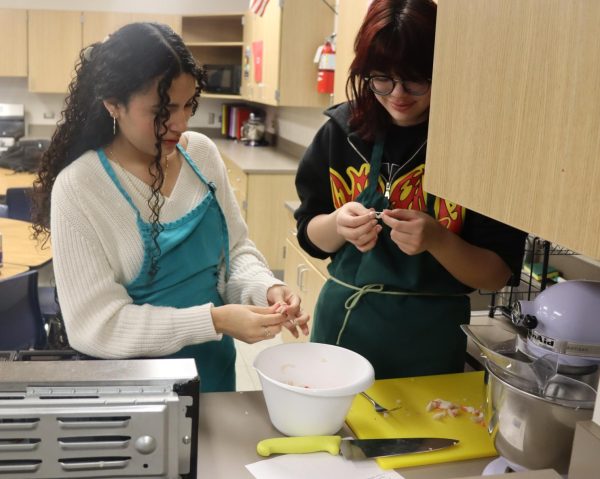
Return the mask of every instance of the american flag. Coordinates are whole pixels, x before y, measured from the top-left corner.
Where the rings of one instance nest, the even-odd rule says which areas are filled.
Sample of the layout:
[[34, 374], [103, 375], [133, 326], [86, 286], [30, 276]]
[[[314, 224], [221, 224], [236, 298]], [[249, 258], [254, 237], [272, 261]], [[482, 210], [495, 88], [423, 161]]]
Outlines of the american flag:
[[250, 4], [249, 9], [254, 13], [261, 17], [262, 17], [269, 2], [269, 0], [250, 0]]

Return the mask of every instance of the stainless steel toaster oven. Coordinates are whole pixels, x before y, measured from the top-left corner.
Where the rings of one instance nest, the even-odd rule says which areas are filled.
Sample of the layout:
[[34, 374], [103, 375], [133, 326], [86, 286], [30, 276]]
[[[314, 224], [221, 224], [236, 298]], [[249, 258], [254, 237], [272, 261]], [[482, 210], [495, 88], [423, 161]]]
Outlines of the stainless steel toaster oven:
[[197, 456], [199, 379], [193, 359], [146, 359], [141, 360], [31, 361], [0, 361], [0, 478], [23, 479], [43, 478], [52, 479], [79, 478], [169, 478], [196, 479]]

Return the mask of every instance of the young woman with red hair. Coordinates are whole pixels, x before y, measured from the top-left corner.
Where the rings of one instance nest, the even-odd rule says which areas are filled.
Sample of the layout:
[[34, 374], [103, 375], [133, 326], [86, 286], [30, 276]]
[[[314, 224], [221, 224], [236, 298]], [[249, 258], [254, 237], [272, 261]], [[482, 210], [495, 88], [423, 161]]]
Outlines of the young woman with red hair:
[[425, 165], [437, 5], [432, 0], [373, 0], [355, 40], [355, 57], [351, 65], [347, 85], [348, 102], [325, 111], [329, 119], [316, 135], [299, 166], [296, 183], [301, 205], [295, 214], [300, 245], [317, 259], [331, 257], [330, 277], [320, 294], [315, 313], [311, 340], [339, 345], [356, 351], [371, 360], [378, 378], [385, 378], [459, 372], [464, 369], [466, 338], [459, 326], [470, 321], [470, 304], [468, 294], [476, 289], [498, 290], [520, 269], [525, 233], [425, 192], [422, 187]]

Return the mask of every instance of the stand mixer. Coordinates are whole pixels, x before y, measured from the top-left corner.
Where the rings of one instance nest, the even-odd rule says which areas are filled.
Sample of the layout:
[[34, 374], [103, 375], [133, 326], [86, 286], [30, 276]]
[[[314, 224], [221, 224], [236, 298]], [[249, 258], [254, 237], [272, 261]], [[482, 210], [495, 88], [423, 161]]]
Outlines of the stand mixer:
[[514, 327], [509, 330], [494, 326], [462, 326], [463, 330], [478, 346], [484, 359], [487, 372], [486, 416], [489, 433], [494, 437], [494, 444], [501, 457], [490, 464], [483, 475], [507, 472], [550, 468], [565, 476], [568, 470], [575, 426], [578, 421], [591, 420], [600, 373], [600, 281], [568, 281], [553, 286], [543, 291], [532, 301], [518, 301], [511, 313]]

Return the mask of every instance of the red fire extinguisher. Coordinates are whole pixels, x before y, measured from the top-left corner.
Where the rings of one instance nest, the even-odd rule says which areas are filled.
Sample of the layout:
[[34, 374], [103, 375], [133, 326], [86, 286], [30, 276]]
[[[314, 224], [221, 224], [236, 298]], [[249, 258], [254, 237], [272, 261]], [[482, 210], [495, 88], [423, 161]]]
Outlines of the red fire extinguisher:
[[331, 42], [326, 41], [322, 47], [319, 58], [318, 66], [317, 87], [318, 93], [333, 94], [334, 90], [335, 59], [335, 51]]

